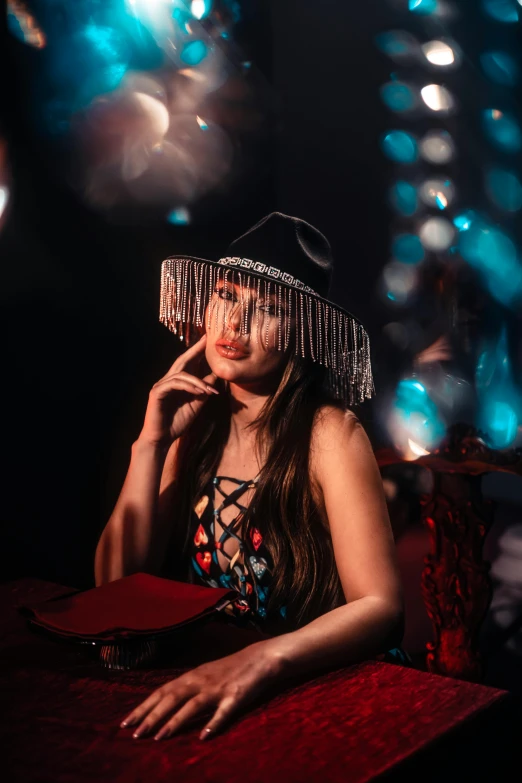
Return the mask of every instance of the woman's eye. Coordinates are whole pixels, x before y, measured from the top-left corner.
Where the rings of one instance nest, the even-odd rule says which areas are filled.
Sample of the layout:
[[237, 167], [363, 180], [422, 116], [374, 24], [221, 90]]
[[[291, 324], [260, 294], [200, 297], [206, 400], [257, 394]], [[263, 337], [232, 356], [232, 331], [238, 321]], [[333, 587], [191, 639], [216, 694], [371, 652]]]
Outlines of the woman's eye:
[[276, 313], [276, 309], [275, 305], [271, 304], [269, 305], [260, 306], [260, 308], [259, 309], [269, 314], [270, 315], [275, 315]]
[[220, 298], [230, 300], [233, 298], [233, 292], [227, 289], [223, 288], [216, 288], [213, 292], [217, 293]]

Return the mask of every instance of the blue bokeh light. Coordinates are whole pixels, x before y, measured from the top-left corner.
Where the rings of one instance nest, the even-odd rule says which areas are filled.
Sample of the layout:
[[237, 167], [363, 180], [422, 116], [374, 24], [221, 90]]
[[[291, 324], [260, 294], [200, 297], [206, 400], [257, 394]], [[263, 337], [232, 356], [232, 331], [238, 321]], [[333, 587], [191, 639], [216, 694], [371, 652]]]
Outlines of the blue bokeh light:
[[381, 140], [381, 147], [386, 157], [393, 161], [408, 164], [415, 162], [418, 156], [417, 142], [414, 136], [406, 131], [398, 130], [393, 130], [386, 133]]
[[522, 146], [522, 136], [519, 124], [514, 117], [510, 114], [497, 109], [487, 109], [482, 112], [482, 121], [485, 134], [494, 145], [508, 152], [516, 152], [520, 150]]
[[208, 49], [205, 43], [200, 40], [195, 40], [186, 44], [183, 48], [180, 57], [183, 62], [190, 66], [196, 66], [200, 64], [207, 55]]
[[480, 352], [475, 371], [475, 382], [479, 403], [477, 414], [477, 427], [484, 432], [487, 442], [494, 448], [504, 448], [510, 445], [517, 435], [518, 424], [522, 414], [522, 401], [520, 393], [513, 381], [506, 329], [503, 325], [496, 345], [489, 345]]
[[382, 52], [392, 58], [403, 58], [413, 54], [418, 46], [416, 39], [411, 34], [401, 30], [389, 31], [381, 33], [375, 36], [374, 41], [377, 48]]
[[446, 425], [439, 415], [437, 406], [429, 395], [425, 386], [418, 379], [408, 378], [400, 381], [396, 388], [396, 394], [393, 406], [396, 413], [406, 434], [416, 443], [427, 449], [434, 448], [443, 438], [446, 432]]
[[516, 23], [519, 18], [519, 14], [515, 4], [515, 0], [483, 0], [483, 7], [488, 15], [497, 21], [505, 23]]
[[486, 287], [494, 298], [506, 306], [510, 307], [519, 305], [518, 301], [522, 296], [522, 268], [515, 245], [508, 235], [489, 220], [475, 213], [467, 213], [468, 219], [459, 229], [458, 242], [458, 251], [462, 258], [477, 270], [480, 274]]
[[396, 211], [405, 216], [411, 216], [416, 212], [418, 204], [417, 191], [415, 187], [410, 183], [404, 180], [399, 180], [391, 186], [389, 193], [389, 201], [391, 205]]
[[517, 63], [511, 55], [502, 51], [490, 51], [483, 53], [480, 57], [482, 67], [486, 75], [493, 81], [499, 84], [510, 86], [515, 86], [519, 79], [519, 68]]
[[398, 113], [408, 111], [412, 109], [415, 103], [414, 95], [411, 89], [404, 83], [396, 81], [392, 81], [382, 86], [380, 90], [381, 97], [385, 105], [391, 110]]
[[425, 254], [424, 249], [418, 236], [414, 234], [408, 234], [404, 233], [396, 236], [392, 242], [392, 254], [395, 259], [406, 264], [416, 264], [423, 260]]
[[168, 215], [166, 220], [173, 225], [188, 225], [190, 222], [190, 214], [188, 210], [183, 207], [173, 209]]
[[421, 15], [430, 15], [436, 13], [438, 9], [438, 4], [437, 0], [408, 0], [408, 9], [413, 13]]
[[496, 167], [492, 167], [486, 174], [486, 190], [493, 203], [499, 208], [509, 212], [515, 212], [522, 208], [522, 185], [518, 177], [513, 172]]

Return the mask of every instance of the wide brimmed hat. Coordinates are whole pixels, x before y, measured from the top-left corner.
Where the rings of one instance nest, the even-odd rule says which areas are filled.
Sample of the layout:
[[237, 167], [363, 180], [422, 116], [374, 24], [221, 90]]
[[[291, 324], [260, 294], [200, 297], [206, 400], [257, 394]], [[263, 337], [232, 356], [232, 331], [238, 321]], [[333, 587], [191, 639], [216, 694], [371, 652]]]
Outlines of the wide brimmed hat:
[[[331, 282], [332, 260], [330, 245], [322, 233], [301, 219], [274, 212], [265, 217], [230, 245], [225, 256], [217, 260], [202, 259], [190, 256], [171, 256], [163, 261], [161, 269], [160, 321], [188, 344], [194, 334], [194, 327], [202, 327], [206, 309], [217, 286], [237, 285], [241, 316], [240, 335], [252, 330], [252, 335], [269, 345], [269, 333], [272, 347], [285, 352], [294, 338], [295, 353], [319, 363], [328, 369], [328, 385], [332, 393], [347, 405], [359, 404], [375, 392], [371, 366], [369, 338], [365, 329], [356, 317], [327, 298]], [[208, 331], [214, 318], [225, 327], [228, 308], [236, 304], [216, 296], [212, 307], [208, 307], [206, 327]], [[267, 316], [268, 302], [274, 313]], [[295, 332], [290, 328], [295, 318]]]

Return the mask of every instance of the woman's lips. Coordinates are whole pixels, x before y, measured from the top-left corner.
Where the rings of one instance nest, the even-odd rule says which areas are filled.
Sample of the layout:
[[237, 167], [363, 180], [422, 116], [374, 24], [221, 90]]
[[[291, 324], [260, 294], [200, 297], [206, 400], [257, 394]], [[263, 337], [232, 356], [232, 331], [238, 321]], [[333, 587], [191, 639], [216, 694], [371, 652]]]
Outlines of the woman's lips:
[[248, 355], [245, 351], [235, 347], [231, 344], [226, 344], [218, 342], [214, 345], [217, 353], [225, 358], [232, 359], [239, 359], [244, 358]]

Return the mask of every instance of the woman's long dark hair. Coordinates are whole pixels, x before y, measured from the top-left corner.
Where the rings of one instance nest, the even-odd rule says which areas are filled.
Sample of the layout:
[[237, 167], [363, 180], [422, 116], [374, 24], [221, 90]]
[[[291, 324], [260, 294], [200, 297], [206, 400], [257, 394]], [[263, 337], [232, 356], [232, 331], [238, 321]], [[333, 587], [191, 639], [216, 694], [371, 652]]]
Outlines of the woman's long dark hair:
[[[242, 520], [242, 538], [245, 549], [249, 548], [251, 527], [257, 527], [273, 560], [274, 569], [266, 607], [268, 620], [282, 606], [286, 606], [286, 626], [297, 628], [345, 601], [335, 562], [330, 533], [313, 499], [309, 465], [312, 430], [316, 414], [324, 404], [345, 408], [325, 390], [325, 367], [292, 353], [288, 358], [279, 386], [267, 401], [257, 419], [249, 425], [256, 430], [256, 443], [260, 452], [266, 455], [253, 498]], [[180, 439], [176, 470], [173, 509], [174, 524], [164, 574], [185, 580], [190, 577], [187, 571], [190, 524], [194, 505], [217, 470], [229, 432], [230, 412], [226, 395], [211, 395], [197, 419]]]

